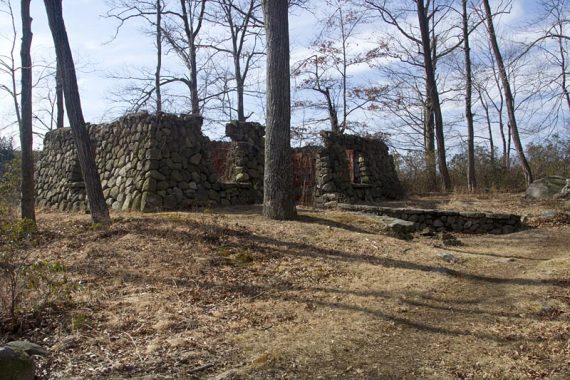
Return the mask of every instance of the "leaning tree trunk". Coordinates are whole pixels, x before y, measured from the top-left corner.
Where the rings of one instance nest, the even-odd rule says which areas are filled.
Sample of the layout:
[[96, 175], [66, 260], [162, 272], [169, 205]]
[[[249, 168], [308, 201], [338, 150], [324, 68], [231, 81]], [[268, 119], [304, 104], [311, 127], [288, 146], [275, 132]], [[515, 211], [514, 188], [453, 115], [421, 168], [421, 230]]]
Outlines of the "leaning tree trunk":
[[82, 110], [75, 69], [62, 12], [62, 0], [44, 0], [48, 20], [54, 43], [58, 63], [62, 70], [63, 88], [68, 118], [77, 150], [79, 162], [86, 188], [93, 223], [111, 223], [101, 186], [100, 178], [95, 162], [94, 153], [88, 132], [86, 128]]
[[[563, 38], [558, 36], [558, 44], [560, 56], [560, 60], [561, 72], [560, 74], [561, 78], [561, 83], [562, 91], [568, 107], [570, 110], [570, 93], [568, 90], [567, 81], [568, 74], [566, 60], [566, 53], [564, 49], [563, 42]], [[560, 27], [559, 35], [563, 33], [561, 25]]]
[[446, 192], [451, 191], [451, 181], [447, 167], [445, 145], [445, 140], [443, 128], [443, 119], [440, 101], [435, 74], [435, 69], [433, 60], [431, 54], [432, 49], [430, 37], [428, 18], [424, 4], [424, 0], [417, 0], [417, 12], [421, 36], [424, 64], [426, 79], [426, 92], [427, 98], [432, 102], [427, 106], [432, 108], [435, 121], [435, 134], [437, 145], [438, 164], [440, 173], [442, 180], [443, 190]]
[[490, 117], [489, 106], [484, 99], [481, 91], [478, 92], [479, 100], [485, 113], [485, 120], [487, 125], [487, 129], [489, 136], [490, 161], [493, 168], [495, 167], [495, 147], [492, 128], [492, 125]]
[[465, 69], [465, 82], [466, 86], [465, 99], [465, 114], [467, 123], [468, 137], [468, 189], [471, 192], [475, 192], [477, 185], [476, 180], [475, 165], [474, 126], [472, 108], [472, 73], [470, 49], [467, 6], [467, 0], [462, 0], [463, 37], [464, 41]]
[[57, 114], [56, 119], [56, 128], [64, 128], [64, 120], [65, 114], [64, 105], [63, 82], [61, 70], [62, 70], [59, 64], [56, 63], [56, 110]]
[[296, 216], [296, 212], [293, 191], [293, 184], [292, 161], [290, 145], [290, 120], [291, 116], [290, 101], [290, 67], [288, 21], [288, 0], [263, 0], [263, 9], [267, 41], [267, 121], [265, 145], [264, 199], [263, 214], [267, 217], [273, 219], [292, 219]]
[[21, 58], [21, 115], [20, 134], [22, 155], [21, 162], [21, 215], [23, 219], [29, 219], [35, 222], [35, 204], [34, 173], [33, 150], [33, 138], [32, 123], [33, 119], [32, 110], [32, 70], [31, 47], [33, 35], [31, 27], [32, 25], [32, 19], [30, 15], [30, 6], [31, 0], [21, 0], [21, 7], [22, 33]]
[[338, 116], [336, 108], [333, 103], [330, 92], [329, 88], [324, 89], [326, 90], [321, 90], [325, 97], [327, 102], [327, 106], [329, 117], [329, 121], [331, 125], [331, 131], [336, 133], [340, 133], [342, 132], [339, 124]]
[[489, 38], [499, 71], [500, 77], [503, 87], [509, 121], [510, 133], [518, 155], [527, 185], [529, 185], [533, 182], [533, 178], [530, 166], [526, 158], [520, 137], [515, 115], [515, 109], [514, 100], [501, 52], [497, 40], [493, 22], [492, 14], [488, 0], [483, 0], [486, 15]]

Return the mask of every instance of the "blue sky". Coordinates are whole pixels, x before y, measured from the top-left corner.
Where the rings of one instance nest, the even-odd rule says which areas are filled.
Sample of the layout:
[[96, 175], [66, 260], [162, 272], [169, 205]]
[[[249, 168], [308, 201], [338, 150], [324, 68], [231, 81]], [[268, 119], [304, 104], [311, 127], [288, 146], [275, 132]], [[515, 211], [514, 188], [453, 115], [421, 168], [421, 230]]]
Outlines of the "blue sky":
[[[110, 97], [110, 92], [117, 89], [117, 81], [109, 78], [110, 73], [119, 71], [124, 68], [145, 65], [152, 68], [155, 61], [153, 39], [141, 32], [142, 26], [134, 23], [125, 26], [115, 40], [111, 41], [115, 33], [116, 21], [103, 17], [107, 10], [107, 6], [103, 0], [63, 0], [64, 15], [76, 64], [79, 69], [78, 75], [84, 113], [87, 121], [95, 123], [112, 119], [122, 113]], [[32, 0], [32, 9], [34, 38], [33, 43], [33, 54], [35, 62], [52, 61], [54, 56], [51, 45], [51, 37], [44, 12], [43, 1]], [[303, 52], [303, 46], [315, 36], [315, 21], [306, 12], [298, 11], [290, 19], [292, 55], [297, 56]], [[501, 27], [505, 28], [518, 27], [535, 15], [536, 2], [531, 0], [514, 0], [512, 13], [502, 17]], [[0, 54], [7, 52], [11, 35], [8, 21], [5, 16], [0, 17]], [[0, 93], [0, 128], [13, 118], [13, 111], [9, 98]], [[16, 136], [16, 131], [13, 127], [0, 131], [3, 136]], [[262, 122], [263, 112], [260, 108], [254, 118]], [[18, 1], [12, 0], [16, 15], [18, 15]], [[42, 141], [37, 141], [35, 145], [39, 146]]]

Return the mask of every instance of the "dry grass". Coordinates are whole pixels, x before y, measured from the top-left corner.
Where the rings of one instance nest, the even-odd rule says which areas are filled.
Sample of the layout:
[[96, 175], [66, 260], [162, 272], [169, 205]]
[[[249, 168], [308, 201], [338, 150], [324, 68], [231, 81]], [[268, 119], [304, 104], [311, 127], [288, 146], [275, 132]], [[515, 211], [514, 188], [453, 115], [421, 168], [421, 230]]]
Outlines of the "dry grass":
[[[441, 248], [437, 238], [419, 237], [407, 242], [384, 235], [371, 217], [303, 209], [297, 222], [273, 222], [262, 219], [258, 207], [205, 212], [146, 214], [131, 213], [115, 214], [113, 225], [107, 229], [92, 228], [84, 215], [41, 212], [42, 244], [31, 253], [37, 258], [62, 261], [76, 286], [72, 305], [45, 310], [41, 317], [30, 316], [23, 327], [24, 337], [50, 347], [50, 358], [40, 363], [45, 378], [395, 378], [570, 378], [570, 226], [564, 223], [549, 225], [537, 223], [538, 228], [502, 236], [457, 235], [465, 245], [455, 248]], [[503, 195], [474, 200], [466, 197], [415, 199], [410, 204], [442, 208], [515, 212], [539, 216], [553, 205], [524, 203], [514, 196]], [[459, 263], [449, 264], [437, 255], [446, 250], [459, 258]], [[16, 338], [18, 334], [6, 332], [3, 341]]]

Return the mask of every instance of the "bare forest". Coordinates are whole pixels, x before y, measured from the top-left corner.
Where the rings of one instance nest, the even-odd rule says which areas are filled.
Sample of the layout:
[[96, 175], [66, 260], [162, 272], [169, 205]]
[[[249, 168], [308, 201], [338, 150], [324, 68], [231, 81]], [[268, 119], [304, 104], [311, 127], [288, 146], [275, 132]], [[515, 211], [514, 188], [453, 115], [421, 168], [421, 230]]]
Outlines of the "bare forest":
[[570, 1], [564, 0], [109, 0], [102, 1], [0, 0], [0, 379], [257, 379], [261, 378], [570, 379]]

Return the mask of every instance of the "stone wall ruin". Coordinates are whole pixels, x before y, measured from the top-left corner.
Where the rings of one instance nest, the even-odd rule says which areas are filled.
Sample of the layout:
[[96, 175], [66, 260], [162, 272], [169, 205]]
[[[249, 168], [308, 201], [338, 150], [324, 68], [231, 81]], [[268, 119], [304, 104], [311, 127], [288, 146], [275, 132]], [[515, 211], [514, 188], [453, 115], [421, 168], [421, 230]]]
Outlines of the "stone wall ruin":
[[[258, 178], [252, 175], [251, 180], [231, 181], [224, 182], [211, 163], [210, 154], [220, 149], [221, 145], [215, 145], [201, 133], [202, 118], [185, 115], [180, 116], [165, 114], [154, 115], [143, 113], [126, 116], [111, 124], [91, 125], [87, 127], [95, 149], [95, 158], [107, 204], [113, 209], [146, 211], [167, 210], [182, 210], [197, 206], [248, 204], [260, 202], [262, 193], [259, 187]], [[37, 168], [36, 188], [38, 205], [57, 208], [64, 211], [86, 210], [86, 194], [71, 130], [64, 128], [46, 134], [42, 156]], [[239, 157], [243, 141], [239, 140], [225, 143], [224, 147]], [[246, 124], [240, 126], [247, 136], [250, 129], [259, 135], [260, 125]]]
[[397, 176], [393, 159], [389, 154], [387, 145], [380, 139], [368, 138], [352, 135], [341, 134], [330, 132], [322, 132], [321, 135], [324, 145], [323, 149], [319, 150], [316, 160], [316, 180], [315, 199], [318, 204], [324, 204], [330, 202], [361, 203], [371, 203], [388, 199], [399, 199], [403, 197], [404, 190]]
[[[107, 204], [111, 209], [140, 211], [185, 210], [193, 207], [238, 205], [261, 203], [263, 198], [264, 144], [264, 127], [256, 123], [232, 122], [226, 125], [226, 134], [230, 141], [211, 141], [201, 132], [202, 118], [188, 115], [138, 113], [126, 116], [113, 123], [87, 126], [95, 151], [95, 158]], [[381, 140], [323, 132], [323, 147], [312, 147], [293, 150], [296, 200], [304, 204], [323, 204], [331, 201], [360, 203], [401, 197], [403, 192], [387, 147]], [[43, 152], [36, 171], [37, 205], [68, 211], [78, 211], [87, 209], [86, 194], [71, 130], [65, 128], [46, 133]]]

